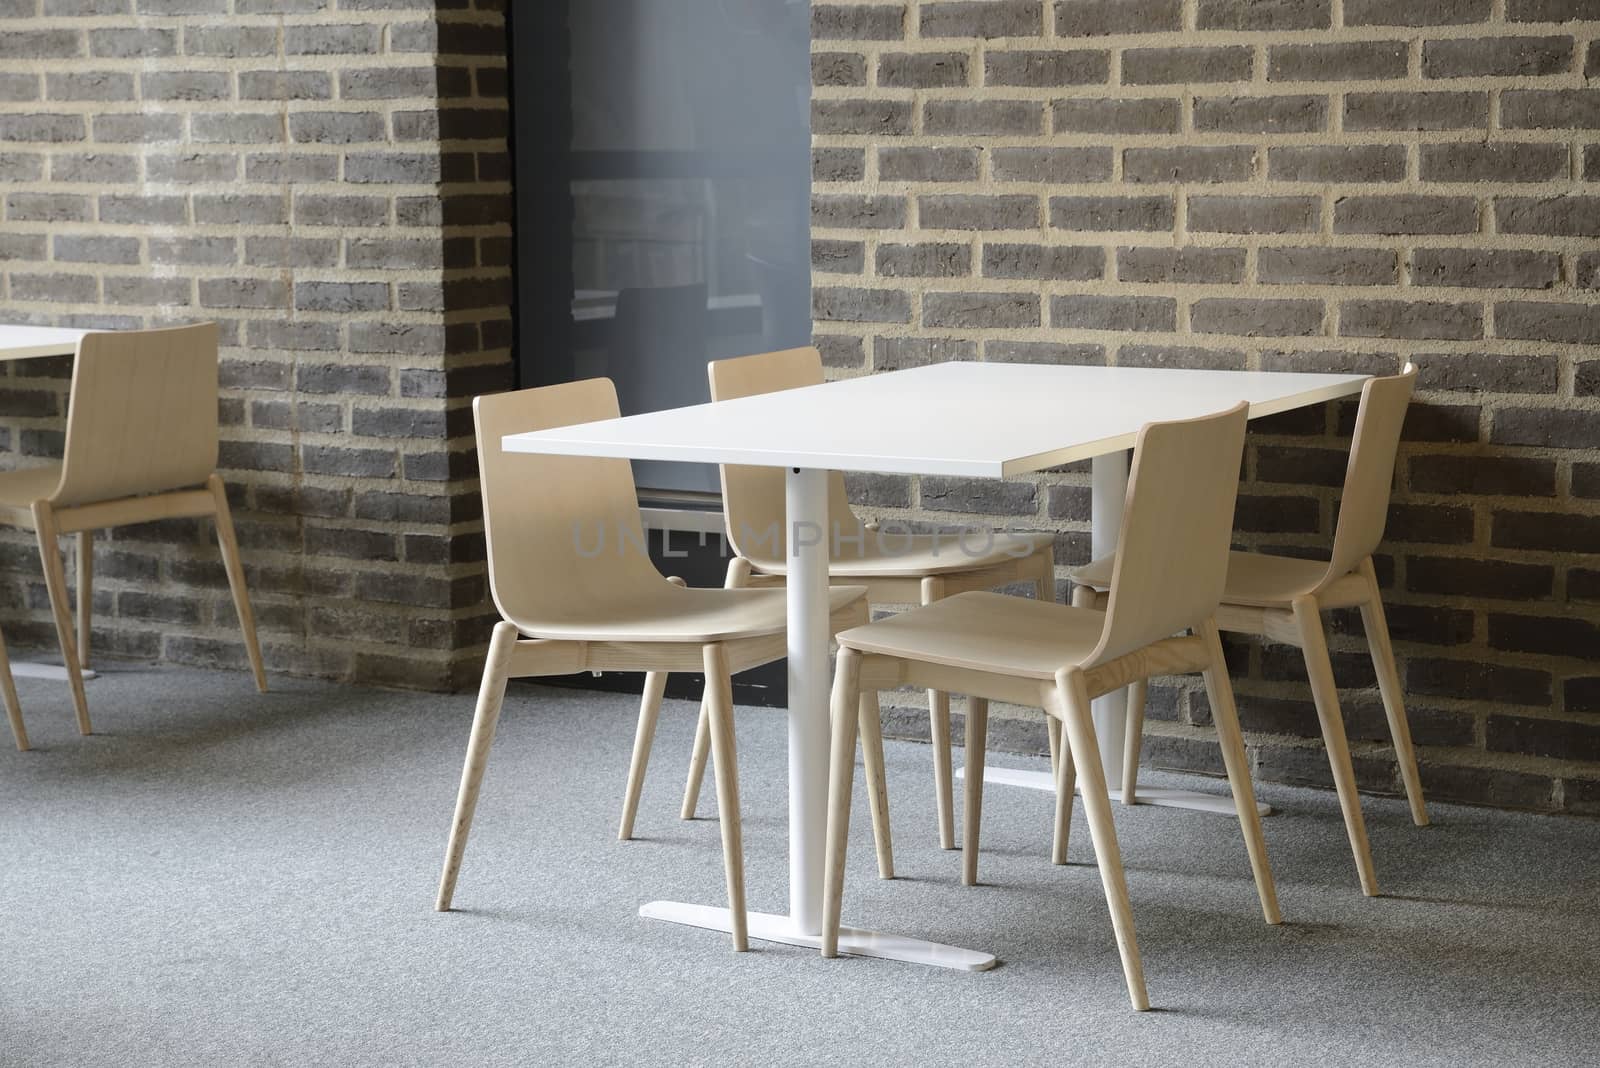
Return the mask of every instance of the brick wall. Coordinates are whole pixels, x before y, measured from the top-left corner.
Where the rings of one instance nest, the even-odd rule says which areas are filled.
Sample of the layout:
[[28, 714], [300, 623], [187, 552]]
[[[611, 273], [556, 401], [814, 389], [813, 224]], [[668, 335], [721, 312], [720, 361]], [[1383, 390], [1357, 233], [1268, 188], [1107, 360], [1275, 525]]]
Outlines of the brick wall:
[[[1220, 367], [1387, 370], [1409, 357], [1423, 367], [1381, 566], [1432, 794], [1530, 808], [1600, 812], [1600, 672], [1589, 667], [1600, 625], [1600, 362], [1585, 362], [1600, 330], [1600, 8], [1591, 0], [982, 0], [813, 5], [817, 337], [840, 375], [945, 359], [1024, 359]], [[466, 398], [508, 385], [509, 186], [504, 141], [504, 45], [499, 0], [0, 0], [0, 319], [119, 328], [212, 317], [223, 326], [223, 452], [270, 664], [275, 670], [429, 687], [472, 685], [482, 661], [484, 579]], [[183, 662], [243, 664], [210, 531], [194, 523], [102, 534], [97, 577], [98, 648]], [[1327, 545], [1352, 409], [1344, 404], [1255, 424], [1240, 510], [1242, 542], [1302, 552]], [[1080, 467], [1014, 483], [859, 478], [853, 489], [868, 511], [930, 523], [972, 521], [1057, 531], [1064, 563], [1087, 554], [1088, 475]], [[1238, 642], [1231, 650], [1260, 775], [1320, 783], [1326, 776], [1296, 650]], [[28, 361], [0, 369], [0, 463], [58, 454], [68, 361]], [[1339, 615], [1333, 641], [1362, 778], [1375, 790], [1396, 786], [1356, 619]], [[0, 625], [18, 647], [54, 646], [31, 538], [0, 534]], [[1215, 769], [1203, 696], [1186, 685], [1155, 692], [1148, 750], [1153, 765]], [[996, 725], [1000, 744], [1042, 746], [1031, 718]]]
[[[500, 2], [411, 0], [0, 0], [0, 320], [125, 329], [206, 317], [222, 324], [221, 466], [232, 493], [269, 669], [399, 685], [442, 687], [474, 683], [481, 664], [485, 586], [467, 397], [509, 384], [509, 166], [505, 146], [505, 55]], [[242, 665], [243, 656], [209, 524], [181, 523], [103, 533], [97, 541], [96, 646], [105, 651], [191, 663]], [[0, 363], [0, 441], [6, 467], [59, 453], [70, 360]], [[54, 647], [32, 535], [6, 533], [0, 541], [0, 624], [17, 646]]]
[[[819, 342], [839, 375], [959, 358], [1196, 367], [1387, 372], [1408, 357], [1422, 368], [1417, 402], [1408, 420], [1380, 570], [1431, 795], [1539, 809], [1600, 813], [1600, 807], [1600, 402], [1600, 42], [1600, 4], [1592, 0], [1055, 0], [838, 4], [814, 2], [814, 296]], [[1345, 403], [1253, 423], [1237, 526], [1243, 544], [1302, 553], [1328, 545], [1354, 407]], [[1010, 483], [878, 478], [855, 480], [854, 493], [873, 512], [929, 522], [975, 521], [1058, 531], [1060, 561], [1087, 557], [1089, 491], [1084, 467]], [[1328, 777], [1298, 649], [1236, 641], [1230, 650], [1257, 773], [1270, 780], [1325, 783]], [[1363, 785], [1393, 792], [1398, 786], [1357, 616], [1334, 617], [1334, 657]], [[1147, 755], [1155, 766], [1218, 768], [1203, 695], [1189, 684], [1153, 696]], [[1005, 728], [1013, 745], [1043, 746], [1031, 717]]]

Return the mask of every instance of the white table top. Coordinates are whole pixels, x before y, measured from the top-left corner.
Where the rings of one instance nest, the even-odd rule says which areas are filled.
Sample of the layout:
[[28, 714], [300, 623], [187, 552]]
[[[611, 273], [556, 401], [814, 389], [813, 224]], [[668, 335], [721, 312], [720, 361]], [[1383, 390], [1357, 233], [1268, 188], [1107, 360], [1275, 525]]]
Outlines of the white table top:
[[1249, 401], [1252, 419], [1360, 392], [1366, 376], [1346, 375], [951, 362], [734, 400], [506, 436], [501, 447], [510, 452], [972, 477], [1009, 477], [1132, 447], [1141, 426], [1147, 422], [1196, 417]]
[[0, 324], [0, 361], [6, 360], [75, 354], [80, 339], [88, 331], [71, 329]]

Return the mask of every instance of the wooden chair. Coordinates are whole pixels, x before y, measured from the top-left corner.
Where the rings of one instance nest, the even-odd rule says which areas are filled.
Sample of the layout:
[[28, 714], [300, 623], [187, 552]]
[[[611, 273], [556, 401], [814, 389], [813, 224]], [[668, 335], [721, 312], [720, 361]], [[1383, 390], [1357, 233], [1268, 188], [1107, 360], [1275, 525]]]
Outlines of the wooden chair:
[[1148, 1005], [1132, 917], [1091, 710], [1092, 698], [1150, 676], [1200, 671], [1205, 679], [1263, 913], [1269, 924], [1281, 920], [1214, 615], [1222, 589], [1247, 410], [1243, 404], [1227, 412], [1189, 421], [1148, 424], [1137, 441], [1108, 606], [1104, 612], [988, 593], [967, 593], [842, 633], [835, 679], [822, 955], [836, 955], [855, 748], [857, 692], [912, 685], [968, 694], [963, 884], [976, 882], [989, 700], [1039, 706], [1064, 725], [1069, 747], [1057, 762], [1054, 861], [1064, 864], [1075, 777], [1080, 781], [1087, 818], [1133, 1005], [1143, 1011]]
[[[629, 839], [668, 672], [703, 670], [706, 675], [725, 866], [735, 949], [747, 949], [741, 834], [730, 675], [786, 656], [786, 611], [784, 591], [696, 589], [660, 575], [649, 558], [630, 466], [627, 460], [510, 454], [500, 449], [503, 435], [618, 417], [618, 401], [611, 382], [604, 378], [476, 398], [474, 411], [492, 596], [502, 619], [493, 629], [436, 904], [441, 912], [449, 909], [508, 678], [566, 675], [581, 671], [640, 671], [647, 672], [618, 838]], [[864, 589], [843, 586], [830, 591], [830, 612], [834, 630], [866, 621]]]
[[[1378, 889], [1321, 616], [1324, 611], [1359, 606], [1413, 820], [1420, 827], [1429, 822], [1372, 556], [1383, 536], [1399, 437], [1417, 372], [1409, 363], [1400, 375], [1369, 380], [1363, 388], [1329, 562], [1242, 552], [1231, 552], [1217, 622], [1221, 630], [1255, 635], [1299, 646], [1303, 652], [1317, 713], [1362, 888], [1367, 896], [1377, 896]], [[1137, 689], [1130, 697], [1124, 772], [1125, 803], [1134, 803], [1145, 694]], [[1108, 584], [1113, 561], [1107, 557], [1073, 571], [1074, 603], [1086, 603]]]
[[[991, 590], [1016, 583], [1031, 583], [1038, 599], [1054, 601], [1053, 535], [999, 533], [977, 551], [932, 534], [907, 532], [881, 535], [876, 526], [863, 523], [850, 506], [841, 474], [829, 476], [832, 557], [829, 571], [834, 581], [865, 585], [872, 605], [925, 605], [962, 592]], [[782, 585], [787, 566], [784, 542], [784, 479], [781, 469], [724, 465], [721, 475], [727, 529], [736, 553], [727, 573], [728, 587]], [[713, 402], [821, 384], [824, 380], [820, 353], [809, 347], [712, 362], [708, 366]], [[949, 695], [932, 689], [928, 693], [940, 843], [942, 849], [954, 848]], [[683, 807], [683, 819], [693, 818], [708, 750], [708, 717], [702, 709]], [[1059, 730], [1050, 731], [1052, 757], [1059, 750]], [[887, 814], [875, 813], [879, 825], [887, 828]]]
[[[98, 529], [166, 519], [206, 517], [212, 518], [257, 687], [265, 693], [266, 679], [224, 485], [216, 471], [218, 452], [218, 332], [213, 322], [175, 328], [86, 334], [80, 341], [72, 377], [62, 462], [0, 473], [0, 522], [36, 530], [52, 612], [81, 734], [92, 732], [80, 670], [89, 666], [92, 601], [93, 532]], [[77, 617], [75, 637], [58, 537], [77, 532]]]
[[0, 635], [0, 688], [6, 708], [8, 720], [18, 751], [27, 751], [30, 747], [11, 670], [3, 635]]

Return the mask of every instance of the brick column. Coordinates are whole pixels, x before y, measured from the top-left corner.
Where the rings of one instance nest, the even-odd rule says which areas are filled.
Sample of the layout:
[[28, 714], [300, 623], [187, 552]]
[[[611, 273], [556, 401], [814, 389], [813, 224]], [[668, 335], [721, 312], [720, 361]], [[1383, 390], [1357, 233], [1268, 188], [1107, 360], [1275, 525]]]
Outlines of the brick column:
[[[222, 471], [231, 488], [270, 669], [429, 689], [471, 684], [480, 665], [486, 588], [467, 398], [509, 385], [509, 192], [502, 4], [488, 0], [451, 7], [377, 0], [123, 0], [104, 3], [26, 0], [0, 4], [0, 319], [122, 329], [209, 317], [222, 324]], [[97, 647], [108, 652], [230, 667], [244, 663], [209, 528], [199, 523], [103, 533], [97, 545]], [[0, 381], [0, 441], [12, 466], [59, 453], [69, 361], [13, 363]], [[17, 645], [52, 646], [36, 556], [27, 537], [4, 537], [0, 624]]]

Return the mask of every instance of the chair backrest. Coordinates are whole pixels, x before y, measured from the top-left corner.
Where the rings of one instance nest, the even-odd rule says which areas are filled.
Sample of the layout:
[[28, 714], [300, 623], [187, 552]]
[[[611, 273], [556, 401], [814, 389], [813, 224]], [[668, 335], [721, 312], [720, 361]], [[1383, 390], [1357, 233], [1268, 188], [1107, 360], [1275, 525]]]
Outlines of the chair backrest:
[[80, 341], [71, 381], [61, 480], [50, 501], [60, 508], [200, 486], [216, 470], [218, 455], [218, 331], [215, 322], [166, 329], [87, 333]]
[[503, 452], [500, 441], [505, 435], [615, 418], [620, 414], [615, 390], [609, 379], [598, 379], [477, 397], [473, 404], [491, 592], [502, 617], [522, 627], [593, 617], [596, 606], [620, 601], [643, 585], [665, 581], [649, 560], [630, 464], [627, 460]]
[[1248, 408], [1244, 402], [1230, 410], [1202, 418], [1146, 424], [1136, 443], [1103, 630], [1099, 646], [1084, 666], [1107, 662], [1202, 623], [1216, 612], [1225, 583]]
[[[724, 465], [721, 469], [722, 494], [728, 532], [735, 551], [759, 566], [783, 570], [786, 561], [785, 476], [782, 468]], [[722, 401], [821, 384], [824, 380], [820, 352], [812, 346], [709, 362], [708, 371], [712, 401]], [[861, 537], [863, 524], [850, 507], [842, 474], [834, 472], [829, 475], [829, 508], [832, 545]]]
[[1355, 425], [1326, 583], [1348, 574], [1377, 549], [1384, 533], [1399, 440], [1418, 370], [1408, 362], [1399, 375], [1369, 379], [1363, 389]]

